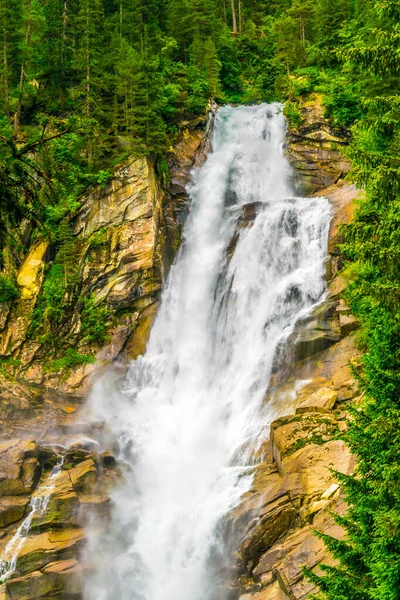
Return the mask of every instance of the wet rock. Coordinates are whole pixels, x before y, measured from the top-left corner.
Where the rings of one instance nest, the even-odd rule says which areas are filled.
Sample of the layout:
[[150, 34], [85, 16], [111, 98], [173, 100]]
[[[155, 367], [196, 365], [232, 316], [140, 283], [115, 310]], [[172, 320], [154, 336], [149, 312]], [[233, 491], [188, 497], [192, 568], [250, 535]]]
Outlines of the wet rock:
[[130, 359], [134, 359], [144, 354], [146, 346], [149, 336], [151, 327], [157, 313], [158, 305], [158, 301], [146, 307], [142, 312], [138, 320], [137, 325], [127, 341], [125, 348], [125, 352]]
[[84, 523], [95, 517], [99, 518], [103, 521], [110, 518], [111, 512], [111, 500], [107, 494], [88, 494], [78, 493], [79, 503], [79, 516], [80, 522]]
[[64, 465], [70, 465], [75, 466], [80, 463], [84, 461], [89, 459], [93, 459], [94, 455], [93, 451], [85, 449], [81, 447], [70, 447], [68, 451], [64, 457]]
[[300, 361], [319, 353], [333, 345], [341, 339], [341, 333], [339, 319], [336, 309], [336, 301], [328, 301], [323, 303], [314, 311], [310, 317], [298, 323], [289, 343], [294, 343], [294, 356], [295, 360]]
[[38, 456], [40, 464], [42, 465], [44, 469], [50, 469], [56, 465], [58, 460], [58, 456], [56, 451], [52, 448], [48, 447], [41, 447], [39, 450], [39, 454]]
[[247, 568], [258, 560], [259, 556], [274, 544], [279, 539], [281, 535], [288, 531], [295, 526], [298, 518], [296, 509], [289, 502], [270, 511], [252, 526], [246, 535], [246, 539], [239, 550], [243, 561]]
[[100, 458], [102, 465], [106, 468], [114, 468], [116, 465], [116, 460], [114, 456], [108, 451], [107, 451], [100, 454]]
[[63, 560], [68, 560], [77, 556], [80, 548], [84, 539], [84, 530], [75, 528], [73, 529], [65, 529], [61, 531], [47, 531], [36, 535], [32, 535], [28, 537], [22, 546], [19, 552], [17, 562], [17, 570], [23, 575], [39, 570], [52, 562]]

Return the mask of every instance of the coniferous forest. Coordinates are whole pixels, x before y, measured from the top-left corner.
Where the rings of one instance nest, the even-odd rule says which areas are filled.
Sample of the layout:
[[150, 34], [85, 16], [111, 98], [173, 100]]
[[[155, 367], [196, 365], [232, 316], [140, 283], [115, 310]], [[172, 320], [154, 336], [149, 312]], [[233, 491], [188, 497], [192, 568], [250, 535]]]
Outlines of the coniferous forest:
[[[339, 562], [318, 576], [311, 572], [307, 574], [321, 589], [318, 600], [397, 600], [400, 596], [400, 126], [400, 2], [393, 0], [0, 0], [0, 243], [2, 250], [25, 218], [61, 250], [52, 279], [48, 282], [47, 320], [55, 324], [74, 284], [74, 244], [67, 217], [79, 204], [79, 197], [93, 184], [105, 185], [112, 177], [113, 169], [131, 155], [146, 155], [155, 163], [157, 172], [168, 176], [165, 157], [184, 123], [206, 113], [211, 102], [240, 104], [278, 101], [285, 105], [284, 112], [289, 122], [296, 125], [300, 120], [299, 102], [314, 90], [322, 94], [325, 116], [336, 126], [350, 131], [351, 141], [345, 151], [352, 164], [351, 179], [366, 193], [358, 208], [354, 222], [345, 227], [342, 249], [350, 282], [344, 296], [362, 325], [357, 340], [363, 357], [355, 372], [363, 393], [363, 402], [353, 409], [344, 438], [356, 455], [358, 467], [355, 476], [339, 476], [349, 503], [348, 514], [336, 519], [348, 531], [345, 542], [323, 535], [325, 543]], [[0, 302], [6, 302], [19, 294], [14, 281], [5, 273], [0, 276]]]

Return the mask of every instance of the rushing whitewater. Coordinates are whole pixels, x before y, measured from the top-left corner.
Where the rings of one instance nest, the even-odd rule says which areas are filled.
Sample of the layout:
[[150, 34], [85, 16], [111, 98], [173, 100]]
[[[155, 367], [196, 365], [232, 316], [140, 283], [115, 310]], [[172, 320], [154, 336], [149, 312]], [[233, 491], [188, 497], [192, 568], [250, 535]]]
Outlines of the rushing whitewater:
[[[120, 457], [126, 464], [126, 482], [115, 496], [113, 514], [106, 540], [93, 535], [90, 555], [98, 558], [98, 570], [88, 586], [87, 597], [93, 600], [207, 600], [213, 596], [211, 569], [223, 547], [220, 537], [222, 519], [238, 502], [251, 483], [251, 457], [280, 408], [263, 403], [277, 348], [290, 336], [298, 319], [308, 314], [324, 294], [324, 269], [330, 213], [328, 201], [323, 198], [295, 198], [290, 183], [290, 170], [282, 149], [286, 125], [275, 104], [250, 107], [224, 107], [216, 113], [212, 152], [194, 179], [191, 189], [192, 208], [186, 224], [183, 245], [172, 268], [145, 355], [132, 362], [125, 383], [119, 391], [110, 376], [97, 383], [92, 397], [95, 415], [107, 421], [118, 442]], [[247, 227], [237, 227], [243, 207], [251, 202], [257, 215]]]

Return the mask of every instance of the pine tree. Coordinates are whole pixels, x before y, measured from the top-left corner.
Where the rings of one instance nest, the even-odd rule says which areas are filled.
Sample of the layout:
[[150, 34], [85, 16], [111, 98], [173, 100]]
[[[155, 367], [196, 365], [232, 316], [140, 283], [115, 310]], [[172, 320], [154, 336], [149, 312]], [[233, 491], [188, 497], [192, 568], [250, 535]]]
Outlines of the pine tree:
[[103, 8], [100, 0], [80, 0], [80, 11], [76, 16], [74, 25], [77, 42], [77, 49], [74, 54], [72, 64], [78, 75], [78, 84], [74, 91], [74, 100], [79, 103], [79, 114], [85, 118], [88, 124], [87, 149], [87, 163], [92, 164], [95, 147], [93, 136], [93, 126], [96, 130], [96, 124], [93, 120], [98, 120], [101, 115], [101, 108], [100, 95], [104, 85], [103, 59], [105, 55], [104, 20]]
[[82, 100], [83, 108], [82, 114], [88, 119], [94, 116], [96, 109], [97, 98], [101, 87], [101, 64], [104, 51], [104, 39], [102, 34], [104, 22], [104, 17], [103, 8], [100, 0], [81, 0], [80, 5], [80, 9], [75, 19], [75, 33], [77, 41], [77, 50], [75, 51], [73, 65], [78, 72], [79, 82], [77, 89], [78, 97]]
[[10, 108], [10, 102], [12, 90], [16, 79], [16, 66], [18, 62], [19, 44], [20, 39], [19, 37], [22, 26], [22, 16], [20, 3], [16, 0], [0, 0], [0, 108], [8, 113]]

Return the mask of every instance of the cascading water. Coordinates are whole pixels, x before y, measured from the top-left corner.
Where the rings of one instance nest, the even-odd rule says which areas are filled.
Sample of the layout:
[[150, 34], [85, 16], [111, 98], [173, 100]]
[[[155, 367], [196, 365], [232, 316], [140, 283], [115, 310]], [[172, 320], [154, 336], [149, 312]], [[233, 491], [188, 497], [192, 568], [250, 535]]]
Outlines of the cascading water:
[[[100, 565], [86, 592], [89, 600], [207, 600], [213, 594], [209, 566], [221, 546], [218, 532], [221, 519], [234, 507], [251, 484], [251, 456], [265, 434], [268, 424], [277, 416], [276, 409], [263, 403], [277, 347], [289, 337], [297, 320], [309, 313], [324, 294], [324, 269], [330, 214], [328, 201], [323, 198], [294, 198], [290, 183], [290, 170], [282, 150], [286, 123], [274, 104], [249, 107], [223, 107], [216, 114], [212, 153], [195, 177], [191, 190], [192, 206], [185, 228], [183, 244], [171, 271], [145, 355], [132, 362], [124, 387], [118, 391], [110, 378], [98, 382], [93, 393], [94, 414], [106, 420], [119, 442], [120, 456], [132, 469], [114, 499], [114, 510], [103, 554], [95, 536], [92, 545]], [[257, 213], [248, 227], [238, 227], [242, 207], [250, 202]]]

